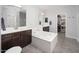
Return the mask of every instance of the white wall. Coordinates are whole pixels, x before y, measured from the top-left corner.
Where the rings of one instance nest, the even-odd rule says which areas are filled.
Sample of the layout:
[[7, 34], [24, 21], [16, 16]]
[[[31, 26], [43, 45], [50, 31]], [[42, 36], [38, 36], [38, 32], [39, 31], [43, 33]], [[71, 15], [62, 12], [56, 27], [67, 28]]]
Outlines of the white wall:
[[68, 6], [66, 10], [67, 14], [66, 27], [66, 37], [67, 37], [71, 38], [76, 39], [77, 35], [75, 34], [77, 33], [76, 30], [77, 32], [76, 28], [77, 30], [76, 25], [77, 27], [76, 22], [77, 24], [76, 19], [77, 21], [76, 14], [76, 9], [75, 11], [76, 7], [77, 6]]
[[52, 6], [51, 10], [48, 10], [46, 14], [47, 18], [48, 16], [49, 21], [52, 21], [52, 25], [50, 27], [50, 31], [53, 32], [57, 32], [57, 20], [58, 22], [57, 17], [58, 14], [62, 15], [66, 15], [65, 8], [64, 7], [66, 6]]
[[51, 20], [52, 21], [52, 25], [50, 27], [50, 31], [53, 32], [57, 32], [57, 15], [59, 14], [67, 16], [66, 17], [66, 37], [73, 38], [73, 39], [77, 39], [77, 37], [78, 36], [77, 34], [77, 24], [76, 11], [76, 6], [52, 6], [51, 10], [48, 10], [46, 14], [47, 17], [48, 15], [49, 21]]
[[77, 15], [77, 39], [79, 42], [79, 15]]
[[[1, 29], [1, 5], [0, 7], [0, 31]], [[1, 51], [1, 30], [0, 32], [0, 53]]]
[[[39, 9], [39, 12], [38, 21], [41, 21], [41, 25], [44, 25], [45, 21], [44, 18], [45, 20], [45, 12], [44, 12]], [[42, 13], [43, 13], [43, 14], [42, 15]]]
[[39, 10], [34, 6], [23, 6], [23, 9], [27, 10], [26, 11], [26, 26], [33, 26], [33, 27], [39, 24], [38, 21], [39, 23], [38, 19], [39, 21], [38, 17], [39, 19]]
[[79, 6], [75, 7], [77, 8], [77, 39], [79, 42]]
[[[52, 25], [50, 26], [50, 30], [51, 32], [57, 32], [57, 16], [58, 14], [65, 15], [66, 16], [66, 37], [73, 38], [75, 39], [79, 37], [79, 35], [76, 34], [79, 34], [77, 29], [77, 27], [79, 28], [77, 24], [78, 24], [78, 21], [76, 16], [76, 6], [69, 6], [67, 5], [67, 6], [51, 6], [52, 7], [48, 6], [49, 8], [47, 8], [45, 9], [44, 7], [46, 6], [43, 6], [44, 9], [45, 9], [45, 10], [43, 10], [45, 12], [45, 16], [47, 16], [49, 20], [49, 21], [52, 21]], [[34, 6], [23, 6], [24, 9], [26, 9], [26, 13], [27, 15], [26, 15], [26, 24], [27, 24], [27, 26], [35, 26], [39, 24], [39, 15], [41, 13], [42, 7], [41, 10], [38, 8]], [[47, 11], [46, 9], [48, 9]], [[40, 19], [42, 19], [42, 17]], [[44, 21], [43, 21], [44, 22]]]
[[50, 25], [50, 32], [57, 32], [57, 24], [56, 13], [55, 15], [50, 13], [49, 13], [45, 16], [47, 16], [49, 21], [52, 21], [52, 25]]

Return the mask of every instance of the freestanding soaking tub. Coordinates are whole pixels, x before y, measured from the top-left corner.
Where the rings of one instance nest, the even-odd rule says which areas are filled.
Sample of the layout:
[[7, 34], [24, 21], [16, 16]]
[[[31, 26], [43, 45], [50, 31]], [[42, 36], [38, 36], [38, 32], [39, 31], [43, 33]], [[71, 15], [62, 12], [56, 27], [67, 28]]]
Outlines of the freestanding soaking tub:
[[32, 36], [32, 44], [30, 44], [44, 52], [49, 53], [53, 52], [54, 47], [55, 48], [57, 41], [57, 33], [54, 33], [42, 31], [33, 31]]

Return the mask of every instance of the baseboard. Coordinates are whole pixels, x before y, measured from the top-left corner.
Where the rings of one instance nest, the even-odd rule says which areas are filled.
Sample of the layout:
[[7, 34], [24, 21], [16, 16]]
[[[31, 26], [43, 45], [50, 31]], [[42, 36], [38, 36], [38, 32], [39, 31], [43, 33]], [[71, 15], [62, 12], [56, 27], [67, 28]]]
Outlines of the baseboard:
[[76, 39], [78, 37], [66, 35], [67, 38]]
[[79, 38], [72, 36], [66, 36], [67, 38], [76, 39], [77, 41], [78, 42], [79, 42]]

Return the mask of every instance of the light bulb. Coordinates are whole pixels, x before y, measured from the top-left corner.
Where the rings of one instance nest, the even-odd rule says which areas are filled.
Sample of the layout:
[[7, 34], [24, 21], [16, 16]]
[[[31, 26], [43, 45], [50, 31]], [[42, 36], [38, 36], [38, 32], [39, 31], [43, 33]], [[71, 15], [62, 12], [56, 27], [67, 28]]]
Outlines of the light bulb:
[[42, 15], [44, 15], [43, 11], [41, 14]]

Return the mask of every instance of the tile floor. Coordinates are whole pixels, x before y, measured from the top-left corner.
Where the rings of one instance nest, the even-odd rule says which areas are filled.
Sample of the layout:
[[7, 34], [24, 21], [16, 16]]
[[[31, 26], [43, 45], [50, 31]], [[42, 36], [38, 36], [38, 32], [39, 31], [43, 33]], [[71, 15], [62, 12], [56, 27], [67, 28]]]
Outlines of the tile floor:
[[[66, 38], [64, 33], [59, 33], [58, 36], [58, 43], [57, 43], [55, 48], [53, 52], [54, 53], [79, 53], [79, 44], [75, 39], [67, 38]], [[22, 53], [45, 53], [43, 52], [37, 48], [31, 45], [27, 45], [29, 46], [24, 47]]]

